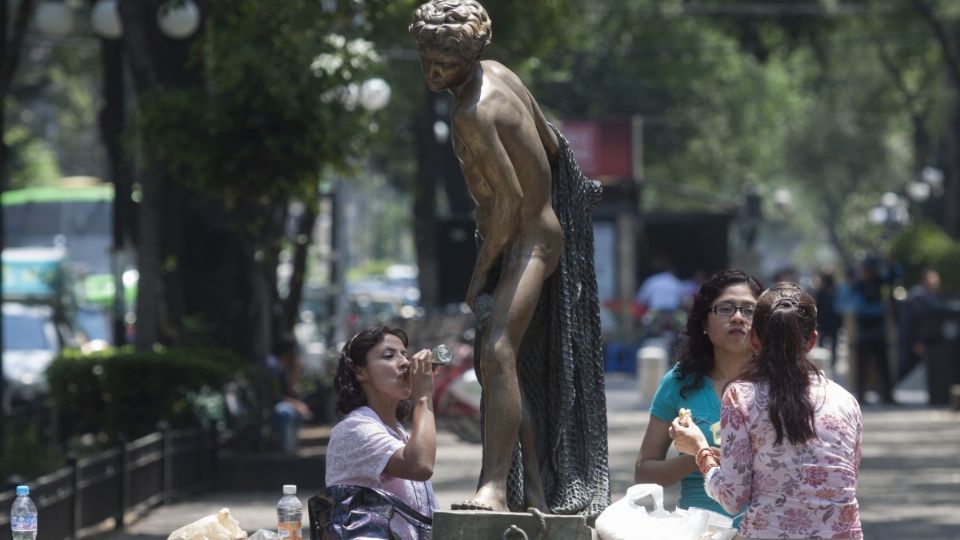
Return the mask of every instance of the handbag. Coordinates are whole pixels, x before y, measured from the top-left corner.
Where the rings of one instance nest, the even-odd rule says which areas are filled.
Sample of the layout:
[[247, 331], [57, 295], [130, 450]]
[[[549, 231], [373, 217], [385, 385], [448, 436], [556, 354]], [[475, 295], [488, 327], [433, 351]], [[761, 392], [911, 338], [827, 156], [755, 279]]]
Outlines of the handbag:
[[310, 540], [348, 540], [357, 538], [394, 540], [399, 538], [398, 533], [391, 527], [391, 520], [396, 515], [400, 515], [416, 532], [418, 540], [430, 540], [432, 525], [432, 519], [419, 513], [394, 494], [384, 490], [362, 486], [344, 485], [329, 486], [319, 493], [308, 498], [308, 512], [310, 520]]

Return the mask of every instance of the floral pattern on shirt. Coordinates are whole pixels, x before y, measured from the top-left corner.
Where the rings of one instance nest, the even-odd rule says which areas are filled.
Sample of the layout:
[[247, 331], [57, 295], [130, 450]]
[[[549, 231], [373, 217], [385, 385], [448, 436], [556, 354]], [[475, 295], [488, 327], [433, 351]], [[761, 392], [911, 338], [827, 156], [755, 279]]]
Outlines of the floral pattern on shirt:
[[784, 440], [780, 446], [775, 445], [776, 434], [768, 415], [769, 392], [766, 383], [737, 382], [730, 385], [723, 396], [721, 418], [721, 466], [708, 472], [705, 484], [707, 493], [729, 511], [749, 506], [738, 531], [743, 537], [774, 538], [863, 538], [855, 492], [861, 457], [862, 422], [859, 403], [839, 385], [820, 377], [813, 377], [809, 393], [815, 406], [815, 426], [817, 438], [806, 445], [795, 446]]

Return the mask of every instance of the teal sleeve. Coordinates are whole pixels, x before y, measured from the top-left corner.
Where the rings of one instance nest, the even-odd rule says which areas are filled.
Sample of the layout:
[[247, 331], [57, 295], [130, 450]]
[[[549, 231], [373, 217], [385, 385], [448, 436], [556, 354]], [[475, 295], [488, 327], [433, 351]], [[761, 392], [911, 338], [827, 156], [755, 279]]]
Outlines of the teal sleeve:
[[675, 377], [675, 369], [670, 369], [661, 380], [650, 407], [651, 415], [659, 419], [669, 422], [676, 418], [679, 410], [679, 390], [682, 382]]

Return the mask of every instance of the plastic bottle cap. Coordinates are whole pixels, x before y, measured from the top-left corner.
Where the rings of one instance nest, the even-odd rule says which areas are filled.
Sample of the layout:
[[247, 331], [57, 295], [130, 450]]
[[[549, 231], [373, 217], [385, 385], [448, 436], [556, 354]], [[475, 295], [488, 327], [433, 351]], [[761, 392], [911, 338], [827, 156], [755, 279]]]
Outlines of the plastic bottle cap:
[[297, 490], [297, 486], [296, 485], [286, 484], [288, 485], [283, 485], [283, 493], [286, 495], [292, 495], [296, 494]]
[[24, 496], [29, 495], [30, 491], [29, 486], [25, 485], [20, 485], [16, 487], [16, 495], [19, 496]]

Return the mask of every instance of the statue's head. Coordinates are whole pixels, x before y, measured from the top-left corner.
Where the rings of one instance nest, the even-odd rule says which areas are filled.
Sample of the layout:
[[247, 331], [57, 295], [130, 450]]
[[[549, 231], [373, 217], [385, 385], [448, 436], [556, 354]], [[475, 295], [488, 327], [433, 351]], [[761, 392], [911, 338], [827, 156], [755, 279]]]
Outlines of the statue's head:
[[414, 14], [409, 31], [416, 41], [420, 50], [432, 50], [445, 55], [461, 57], [469, 62], [473, 62], [480, 58], [492, 41], [492, 28], [488, 14], [481, 4], [475, 0], [432, 0], [421, 5]]

